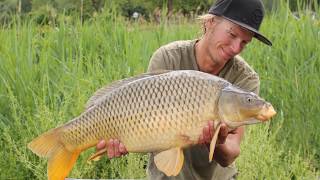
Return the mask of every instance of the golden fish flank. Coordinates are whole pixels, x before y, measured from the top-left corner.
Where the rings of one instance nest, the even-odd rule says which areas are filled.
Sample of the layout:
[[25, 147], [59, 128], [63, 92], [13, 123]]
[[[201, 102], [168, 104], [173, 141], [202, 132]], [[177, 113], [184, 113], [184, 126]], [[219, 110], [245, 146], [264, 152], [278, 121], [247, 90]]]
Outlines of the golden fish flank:
[[[97, 91], [89, 100], [86, 111], [73, 120], [59, 127], [47, 132], [33, 140], [28, 146], [37, 155], [48, 158], [48, 178], [56, 180], [65, 179], [79, 155], [83, 150], [96, 145], [99, 140], [104, 139], [116, 138], [123, 142], [129, 152], [160, 152], [154, 158], [156, 166], [168, 176], [177, 175], [181, 170], [184, 158], [182, 148], [196, 144], [203, 127], [211, 120], [215, 120], [216, 130], [210, 148], [210, 162], [212, 159], [215, 143], [220, 127], [219, 122], [224, 122], [231, 127], [237, 127], [243, 125], [256, 123], [270, 119], [275, 113], [273, 107], [255, 94], [238, 89], [226, 81], [218, 77], [198, 71], [184, 70], [180, 71], [168, 71], [146, 74], [118, 81]], [[93, 155], [90, 159], [97, 159], [107, 150], [105, 149]]]

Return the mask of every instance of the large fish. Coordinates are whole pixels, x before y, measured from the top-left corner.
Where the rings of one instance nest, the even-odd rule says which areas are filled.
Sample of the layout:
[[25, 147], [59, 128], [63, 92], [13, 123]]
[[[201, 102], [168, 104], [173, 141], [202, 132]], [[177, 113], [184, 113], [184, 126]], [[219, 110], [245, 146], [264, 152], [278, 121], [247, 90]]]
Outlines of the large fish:
[[[221, 122], [226, 123], [230, 128], [266, 121], [276, 114], [272, 105], [251, 92], [244, 91], [234, 86], [230, 83], [216, 76], [197, 71], [188, 70], [168, 71], [145, 74], [115, 82], [110, 85], [99, 90], [89, 99], [86, 110], [79, 116], [59, 127], [52, 129], [36, 138], [28, 144], [29, 148], [39, 156], [48, 158], [48, 180], [63, 180], [71, 170], [80, 153], [85, 150], [96, 145], [100, 139], [108, 140], [112, 138], [119, 139], [129, 152], [159, 152], [154, 158], [157, 168], [169, 176], [174, 176], [178, 174], [183, 166], [184, 158], [182, 149], [197, 143], [203, 128], [209, 121], [214, 121], [216, 131], [211, 142], [210, 148], [209, 159], [211, 161]], [[104, 149], [92, 155], [90, 159], [97, 159], [107, 150]]]

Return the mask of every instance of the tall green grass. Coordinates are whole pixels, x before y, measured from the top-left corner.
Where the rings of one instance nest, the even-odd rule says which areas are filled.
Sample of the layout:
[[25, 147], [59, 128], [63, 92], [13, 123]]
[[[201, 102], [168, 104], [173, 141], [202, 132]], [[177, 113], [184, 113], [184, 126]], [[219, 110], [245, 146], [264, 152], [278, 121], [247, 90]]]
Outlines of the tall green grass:
[[[159, 25], [132, 23], [126, 22], [111, 11], [107, 11], [93, 20], [82, 23], [80, 21], [70, 22], [61, 21], [57, 26], [37, 26], [32, 19], [20, 22], [18, 18], [10, 29], [1, 28], [0, 35], [0, 139], [0, 179], [46, 179], [46, 160], [36, 156], [25, 146], [28, 142], [38, 135], [51, 128], [68, 121], [82, 112], [86, 102], [96, 89], [115, 80], [141, 73], [145, 71], [150, 57], [159, 46], [175, 40], [188, 39], [195, 39], [199, 34], [199, 25], [193, 22], [163, 23]], [[248, 127], [242, 147], [242, 152], [236, 163], [240, 172], [239, 179], [317, 179], [320, 175], [320, 132], [318, 112], [320, 112], [319, 95], [320, 71], [318, 43], [320, 39], [320, 25], [319, 20], [312, 20], [308, 15], [302, 15], [299, 20], [295, 19], [285, 4], [281, 4], [279, 11], [267, 17], [261, 29], [274, 43], [272, 49], [254, 40], [242, 54], [261, 76], [261, 96], [272, 102], [278, 111], [278, 116], [268, 123]], [[98, 162], [87, 164], [86, 159], [95, 149], [91, 149], [81, 155], [69, 177], [86, 178], [140, 178], [146, 176], [145, 170], [148, 155], [130, 154], [122, 158], [110, 160], [104, 158]]]

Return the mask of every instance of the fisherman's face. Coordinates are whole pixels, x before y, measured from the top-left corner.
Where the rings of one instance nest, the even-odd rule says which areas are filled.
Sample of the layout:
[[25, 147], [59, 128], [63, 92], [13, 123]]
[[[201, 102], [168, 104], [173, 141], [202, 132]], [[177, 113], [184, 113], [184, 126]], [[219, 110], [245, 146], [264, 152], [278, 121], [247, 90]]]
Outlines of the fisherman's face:
[[204, 36], [206, 40], [207, 46], [207, 50], [208, 54], [214, 62], [214, 63], [224, 65], [225, 63], [243, 50], [247, 44], [251, 42], [253, 35], [253, 33], [225, 19], [221, 18], [220, 20], [214, 20], [209, 23], [208, 22], [207, 31]]

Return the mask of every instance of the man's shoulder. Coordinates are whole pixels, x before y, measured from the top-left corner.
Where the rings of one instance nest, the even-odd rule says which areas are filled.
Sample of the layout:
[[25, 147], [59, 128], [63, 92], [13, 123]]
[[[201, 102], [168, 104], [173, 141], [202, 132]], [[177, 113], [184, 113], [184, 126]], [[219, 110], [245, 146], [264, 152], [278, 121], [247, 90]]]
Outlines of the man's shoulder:
[[148, 69], [149, 71], [153, 71], [157, 69], [176, 69], [174, 70], [183, 69], [196, 69], [197, 64], [196, 66], [194, 51], [194, 45], [196, 42], [196, 40], [183, 40], [179, 41], [175, 41], [168, 44], [162, 46], [158, 49], [155, 52], [151, 58]]
[[255, 71], [244, 59], [244, 58], [239, 55], [236, 55], [231, 62], [231, 64], [229, 65], [232, 71], [236, 74], [240, 73], [245, 75], [247, 76], [258, 77], [258, 75]]
[[259, 86], [260, 82], [258, 74], [255, 71], [241, 56], [235, 56], [234, 58], [230, 60], [222, 70], [219, 75], [221, 77], [225, 79], [231, 83], [240, 87], [246, 90], [251, 91], [258, 93], [259, 91]]
[[181, 40], [177, 41], [174, 41], [160, 47], [162, 48], [162, 49], [170, 51], [171, 50], [179, 50], [192, 47], [194, 45], [195, 41], [196, 40]]

